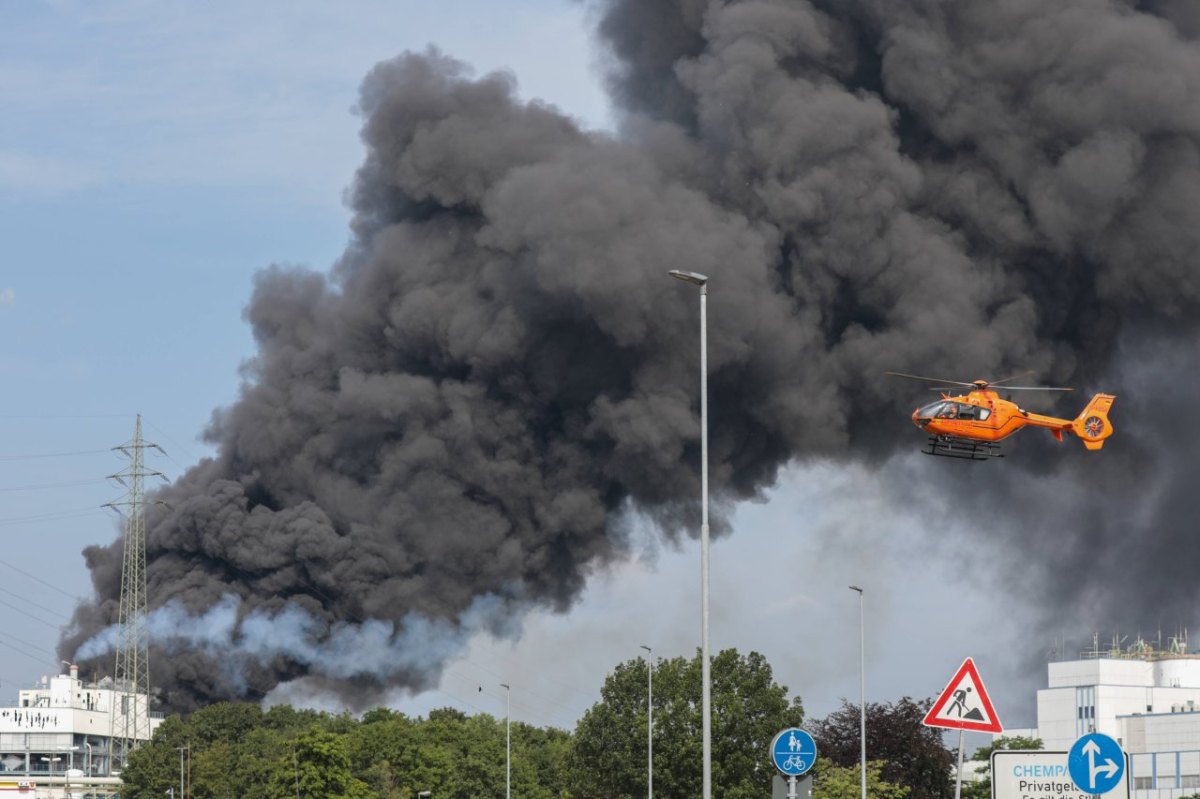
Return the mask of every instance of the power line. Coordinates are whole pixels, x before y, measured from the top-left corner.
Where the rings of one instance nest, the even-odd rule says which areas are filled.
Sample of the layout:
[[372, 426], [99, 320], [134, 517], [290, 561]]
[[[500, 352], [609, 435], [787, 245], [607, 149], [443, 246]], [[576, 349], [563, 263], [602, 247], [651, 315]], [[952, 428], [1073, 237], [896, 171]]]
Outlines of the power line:
[[[181, 445], [168, 434], [148, 419], [144, 421], [162, 436], [173, 448], [181, 451], [195, 462], [201, 460], [185, 447]], [[182, 471], [186, 471], [187, 467], [181, 464], [168, 454], [164, 452], [167, 458], [178, 466]]]
[[70, 519], [102, 514], [101, 508], [93, 508], [70, 510], [20, 517], [13, 517], [5, 519], [0, 519], [0, 526], [4, 526]]
[[0, 605], [6, 606], [16, 611], [27, 618], [34, 620], [57, 631], [61, 629], [62, 625], [47, 621], [0, 598]]
[[70, 618], [68, 615], [45, 606], [36, 603], [22, 595], [4, 588], [0, 588], [0, 592], [6, 594], [44, 611], [68, 621]]
[[42, 579], [4, 560], [0, 560], [0, 565], [4, 566], [62, 594], [76, 602], [81, 601], [81, 598], [66, 591], [53, 584]]
[[104, 453], [111, 453], [111, 448], [86, 450], [50, 453], [13, 455], [0, 455], [0, 462], [63, 457]]
[[[24, 656], [34, 660], [44, 665], [47, 659], [45, 655], [38, 655], [33, 653], [38, 652], [45, 652], [50, 653], [50, 660], [57, 660], [57, 656], [49, 650], [43, 650], [39, 647], [16, 638], [6, 633], [0, 633], [0, 635], [12, 639], [23, 646], [19, 646], [0, 639], [0, 645], [8, 648]], [[22, 647], [28, 647], [33, 651], [27, 651]]]
[[26, 420], [33, 419], [54, 420], [77, 419], [123, 418], [127, 418], [130, 414], [126, 413], [117, 414], [91, 414], [87, 415], [69, 414], [40, 414], [6, 415], [0, 416], [0, 420]]
[[7, 632], [0, 632], [0, 636], [7, 638], [18, 643], [34, 652], [41, 652], [49, 654], [53, 657], [57, 657], [55, 653], [50, 649], [43, 649], [41, 645], [36, 644], [26, 641]]
[[103, 483], [107, 481], [99, 478], [92, 479], [53, 483], [33, 484], [20, 486], [6, 487], [0, 487], [0, 492], [14, 492], [47, 489], [71, 487]]

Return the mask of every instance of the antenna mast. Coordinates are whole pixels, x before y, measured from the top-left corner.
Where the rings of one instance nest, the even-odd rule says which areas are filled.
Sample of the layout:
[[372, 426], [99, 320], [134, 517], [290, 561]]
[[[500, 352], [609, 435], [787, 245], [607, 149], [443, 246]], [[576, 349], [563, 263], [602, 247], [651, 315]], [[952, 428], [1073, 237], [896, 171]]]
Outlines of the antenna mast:
[[145, 505], [144, 477], [167, 478], [159, 472], [145, 468], [143, 454], [146, 449], [163, 450], [156, 444], [145, 442], [142, 437], [142, 419], [138, 414], [132, 440], [113, 449], [129, 458], [129, 467], [109, 477], [130, 489], [124, 498], [105, 505], [122, 514], [126, 520], [120, 601], [118, 620], [118, 644], [114, 674], [114, 696], [120, 703], [112, 712], [112, 765], [125, 766], [129, 752], [150, 738], [149, 700], [150, 688], [148, 645], [148, 619], [144, 511]]

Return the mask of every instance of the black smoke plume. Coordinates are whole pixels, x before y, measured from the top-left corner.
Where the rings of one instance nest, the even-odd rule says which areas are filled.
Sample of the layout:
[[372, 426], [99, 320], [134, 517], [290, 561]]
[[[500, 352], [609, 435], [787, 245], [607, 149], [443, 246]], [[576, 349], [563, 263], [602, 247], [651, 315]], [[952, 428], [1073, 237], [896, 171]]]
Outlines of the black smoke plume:
[[[464, 64], [433, 50], [381, 63], [365, 78], [359, 103], [368, 155], [351, 188], [353, 242], [328, 275], [275, 266], [260, 274], [246, 314], [259, 346], [237, 403], [216, 413], [206, 436], [219, 450], [162, 493], [172, 507], [151, 516], [147, 554], [156, 646], [155, 677], [173, 708], [217, 697], [260, 695], [280, 682], [306, 676], [340, 691], [349, 703], [380, 685], [428, 686], [463, 636], [482, 628], [504, 633], [531, 606], [567, 610], [592, 571], [626, 552], [630, 513], [649, 517], [669, 539], [694, 529], [698, 476], [697, 295], [666, 277], [668, 268], [709, 274], [712, 485], [726, 503], [759, 495], [788, 461], [817, 455], [878, 462], [918, 442], [904, 418], [921, 389], [885, 382], [887, 368], [970, 380], [1032, 369], [1046, 382], [1119, 392], [1116, 437], [1100, 455], [1049, 448], [1020, 472], [1011, 459], [989, 473], [948, 472], [1017, 533], [1065, 553], [1091, 551], [1075, 541], [1112, 541], [1126, 524], [1168, 562], [1163, 587], [1200, 567], [1190, 536], [1192, 467], [1177, 467], [1175, 442], [1198, 442], [1135, 398], [1149, 384], [1171, 386], [1175, 414], [1196, 406], [1196, 313], [1200, 290], [1200, 63], [1195, 16], [1184, 3], [1041, 0], [610, 0], [597, 15], [620, 125], [616, 133], [590, 132], [549, 105], [519, 102], [509, 75], [472, 76]], [[60, 647], [64, 656], [98, 657], [109, 649], [119, 587], [120, 543], [86, 550], [98, 596], [78, 612]], [[1059, 605], [1093, 596], [1097, 583], [1082, 573], [1032, 591]], [[1112, 550], [1102, 568], [1149, 570]], [[1195, 600], [1194, 581], [1150, 596]]]

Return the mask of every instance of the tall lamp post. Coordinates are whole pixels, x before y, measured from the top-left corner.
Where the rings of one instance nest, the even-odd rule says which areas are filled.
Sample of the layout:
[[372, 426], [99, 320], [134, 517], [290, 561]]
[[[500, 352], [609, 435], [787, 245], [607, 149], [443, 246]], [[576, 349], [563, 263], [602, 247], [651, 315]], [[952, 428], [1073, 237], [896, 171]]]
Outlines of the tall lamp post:
[[648, 782], [648, 799], [653, 799], [653, 724], [652, 685], [653, 661], [652, 648], [641, 644], [640, 648], [647, 651], [648, 687], [648, 697], [647, 701], [648, 715], [648, 766], [647, 770]]
[[47, 783], [52, 773], [53, 773], [54, 763], [60, 762], [63, 758], [56, 756], [43, 756], [39, 759], [47, 763]]
[[511, 694], [511, 690], [509, 684], [501, 684], [501, 687], [505, 689], [506, 693], [506, 795], [506, 799], [511, 799], [511, 743], [510, 728], [511, 706], [510, 702]]
[[708, 277], [698, 273], [670, 269], [669, 274], [675, 278], [699, 287], [700, 293], [701, 415], [701, 439], [702, 503], [701, 547], [702, 687], [702, 756], [703, 766], [702, 799], [711, 799], [712, 793], [711, 776], [711, 681], [709, 647], [709, 535], [708, 512], [708, 429], [707, 376], [707, 340], [706, 307]]
[[180, 791], [179, 796], [183, 799], [187, 798], [185, 779], [185, 751], [191, 748], [186, 745], [184, 746], [176, 747], [180, 754]]
[[860, 609], [860, 758], [861, 784], [861, 799], [867, 799], [867, 771], [866, 748], [865, 682], [865, 643], [864, 620], [864, 589], [851, 584], [850, 589], [858, 593]]

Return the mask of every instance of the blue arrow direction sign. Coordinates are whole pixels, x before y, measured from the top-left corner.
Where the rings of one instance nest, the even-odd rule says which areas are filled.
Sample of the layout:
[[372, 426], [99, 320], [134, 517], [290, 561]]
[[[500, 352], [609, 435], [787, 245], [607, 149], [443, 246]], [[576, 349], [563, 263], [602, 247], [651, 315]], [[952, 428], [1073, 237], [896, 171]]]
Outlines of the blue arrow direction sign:
[[810, 770], [814, 764], [816, 756], [816, 746], [813, 737], [804, 730], [797, 728], [788, 728], [779, 732], [772, 741], [771, 748], [772, 760], [777, 769], [786, 776], [799, 776]]
[[1082, 791], [1092, 794], [1103, 794], [1115, 788], [1125, 776], [1125, 755], [1116, 741], [1107, 735], [1096, 733], [1091, 733], [1078, 739], [1071, 748], [1068, 754], [1068, 770], [1073, 780]]

